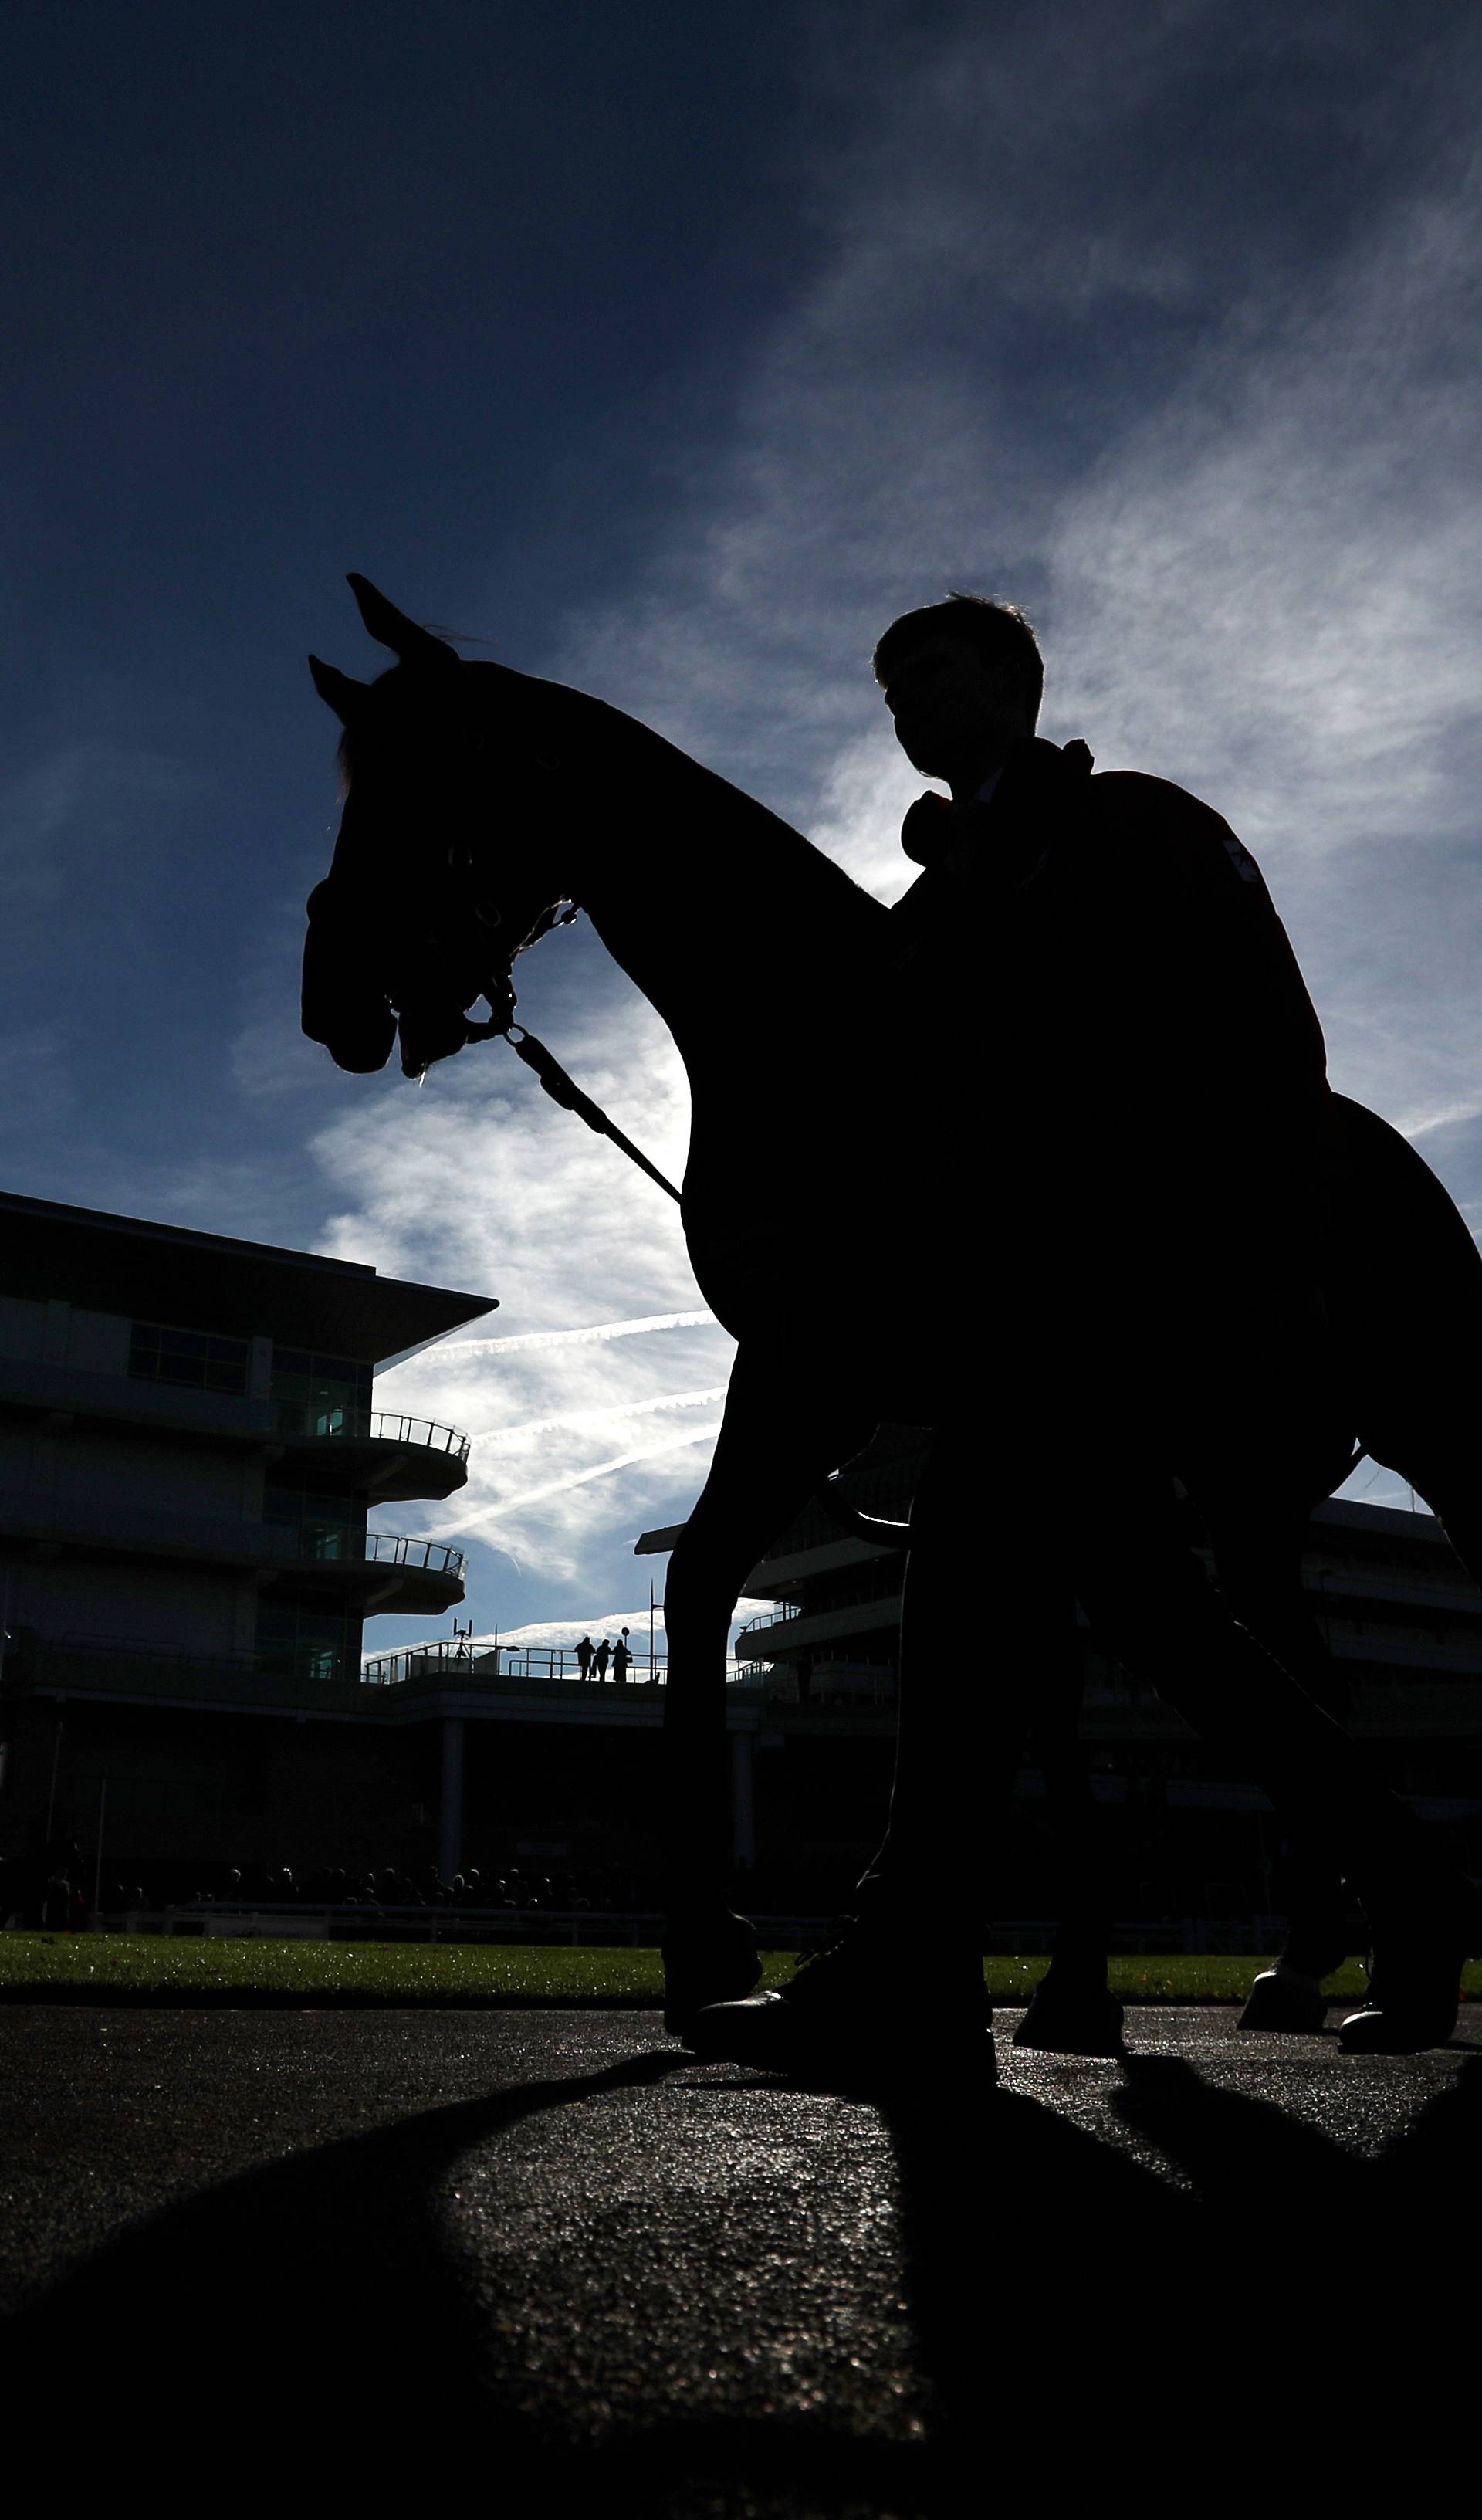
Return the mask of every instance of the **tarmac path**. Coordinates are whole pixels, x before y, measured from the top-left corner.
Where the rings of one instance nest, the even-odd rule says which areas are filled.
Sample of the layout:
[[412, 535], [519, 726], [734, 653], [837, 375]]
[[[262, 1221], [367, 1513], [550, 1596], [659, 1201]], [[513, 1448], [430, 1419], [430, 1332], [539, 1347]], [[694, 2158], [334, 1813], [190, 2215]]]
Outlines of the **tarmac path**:
[[1410, 2431], [1454, 2461], [1478, 2371], [1470, 2277], [1482, 2185], [1482, 2004], [1465, 2008], [1453, 2046], [1413, 2059], [1347, 2060], [1324, 2038], [1241, 2038], [1234, 2007], [1133, 2009], [1122, 2063], [1035, 2056], [1006, 2044], [1016, 2014], [999, 2013], [999, 2069], [965, 2088], [924, 2074], [919, 2094], [887, 2107], [690, 2060], [651, 2012], [184, 2011], [42, 2005], [0, 2008], [0, 2296], [9, 2432], [54, 2442], [70, 2498], [85, 2458], [148, 2437], [188, 2465], [194, 2501], [217, 2473], [252, 2499], [448, 2499], [529, 2514], [640, 2512], [690, 2520], [861, 2520], [977, 2511], [1010, 2475], [1058, 2493], [1157, 2472], [1226, 2447], [1254, 2490], [1280, 2417], [1284, 2480], [1344, 2436]]

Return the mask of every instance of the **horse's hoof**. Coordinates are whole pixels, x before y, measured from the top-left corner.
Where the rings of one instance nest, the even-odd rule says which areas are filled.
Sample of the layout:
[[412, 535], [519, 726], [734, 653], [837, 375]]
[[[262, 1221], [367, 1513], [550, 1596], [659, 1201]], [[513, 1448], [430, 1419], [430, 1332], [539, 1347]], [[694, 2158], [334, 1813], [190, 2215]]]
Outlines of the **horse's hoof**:
[[751, 1994], [761, 1979], [762, 1965], [752, 1923], [744, 1918], [728, 1912], [722, 1916], [666, 1932], [661, 1948], [665, 1980], [664, 2026], [671, 2034], [687, 2041], [696, 2015], [709, 2004], [738, 2001]]
[[1123, 2053], [1123, 2005], [1101, 1985], [1059, 1988], [1048, 1976], [1039, 1986], [1013, 2035], [1012, 2045], [1017, 2048], [1095, 2057], [1120, 2057]]
[[1280, 1965], [1257, 1974], [1237, 2025], [1241, 2031], [1311, 2035], [1323, 2031], [1328, 2006], [1319, 1981], [1307, 1978]]

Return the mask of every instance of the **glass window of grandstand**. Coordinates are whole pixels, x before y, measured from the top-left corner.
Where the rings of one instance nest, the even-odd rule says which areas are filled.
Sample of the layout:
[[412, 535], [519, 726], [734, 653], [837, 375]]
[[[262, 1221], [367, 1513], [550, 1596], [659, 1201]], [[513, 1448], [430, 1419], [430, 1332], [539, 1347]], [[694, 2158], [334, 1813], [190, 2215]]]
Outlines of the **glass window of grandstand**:
[[302, 1472], [283, 1475], [268, 1474], [264, 1481], [263, 1502], [264, 1520], [275, 1526], [295, 1528], [299, 1536], [298, 1553], [304, 1558], [354, 1559], [364, 1555], [366, 1513], [365, 1498], [333, 1492], [312, 1485]]
[[247, 1389], [249, 1347], [247, 1340], [137, 1321], [131, 1327], [129, 1375], [169, 1385], [242, 1396]]
[[358, 1661], [360, 1627], [342, 1602], [318, 1598], [308, 1587], [294, 1593], [277, 1592], [260, 1599], [257, 1612], [256, 1648], [259, 1667], [265, 1672], [322, 1682], [344, 1677]]
[[368, 1363], [274, 1345], [271, 1390], [279, 1424], [287, 1431], [324, 1436], [362, 1430], [371, 1406], [373, 1369]]

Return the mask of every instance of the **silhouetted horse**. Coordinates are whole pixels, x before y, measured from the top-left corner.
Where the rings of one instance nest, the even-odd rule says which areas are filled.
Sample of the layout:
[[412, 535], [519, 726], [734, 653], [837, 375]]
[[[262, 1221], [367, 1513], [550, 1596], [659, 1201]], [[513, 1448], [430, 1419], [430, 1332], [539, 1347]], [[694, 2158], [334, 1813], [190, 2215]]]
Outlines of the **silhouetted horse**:
[[[1348, 1722], [1343, 1666], [1332, 1665], [1302, 1582], [1312, 1512], [1365, 1455], [1401, 1475], [1432, 1507], [1468, 1574], [1482, 1587], [1482, 1490], [1471, 1433], [1472, 1396], [1482, 1384], [1482, 1255], [1446, 1189], [1406, 1140], [1371, 1110], [1334, 1095], [1327, 1178], [1329, 1241], [1324, 1294], [1342, 1377], [1343, 1419], [1308, 1452], [1274, 1447], [1257, 1485], [1233, 1481], [1221, 1494], [1196, 1499], [1229, 1608], [1339, 1722]], [[1039, 2037], [1038, 2002], [1018, 2034], [1030, 2044], [1074, 2045], [1079, 2018], [1093, 2047], [1107, 2016], [1090, 1995], [1093, 1977], [1104, 1984], [1108, 1922], [1102, 1891], [1088, 1868], [1091, 1803], [1076, 1729], [1084, 1665], [1079, 1651], [1051, 1648], [1038, 1739], [1051, 1802], [1075, 1885], [1075, 1912], [1056, 1941], [1054, 1978], [1068, 1984], [1069, 2002], [1046, 2006], [1045, 2036]], [[1332, 1851], [1298, 1834], [1294, 1843], [1287, 1951], [1294, 1965], [1322, 1978], [1339, 1963], [1347, 1905]], [[1357, 1434], [1357, 1451], [1343, 1458], [1349, 1433]]]
[[[730, 1911], [725, 1677], [728, 1624], [746, 1574], [786, 1522], [884, 1418], [929, 1426], [974, 1408], [976, 1363], [963, 1328], [981, 1307], [981, 1258], [941, 1206], [955, 1121], [898, 1022], [889, 913], [783, 821], [636, 721], [591, 696], [457, 653], [352, 576], [364, 625], [399, 661], [369, 686], [310, 659], [317, 689], [342, 722], [346, 797], [332, 872], [310, 898], [303, 1028], [352, 1071], [381, 1069], [398, 1037], [408, 1074], [512, 1023], [514, 959], [580, 906], [610, 953], [667, 1022], [689, 1074], [694, 1118], [681, 1213], [696, 1280], [739, 1346], [710, 1473], [671, 1559], [666, 1588], [670, 2018], [748, 1991], [758, 1972], [752, 1930]], [[1352, 1432], [1441, 1510], [1473, 1572], [1482, 1567], [1463, 1444], [1447, 1396], [1480, 1345], [1482, 1263], [1442, 1187], [1395, 1133], [1358, 1105], [1339, 1103], [1338, 1245], [1364, 1232], [1368, 1274], [1339, 1282], [1338, 1332], [1359, 1326], [1352, 1426], [1333, 1427], [1332, 1462], [1289, 1483], [1316, 1496], [1344, 1474]], [[737, 1229], [732, 1202], [746, 1160], [791, 1143], [797, 1147], [805, 1219], [763, 1236]], [[1261, 1591], [1262, 1528], [1256, 1513], [1226, 1550], [1247, 1560], [1246, 1591]], [[881, 1248], [878, 1191], [888, 1185], [901, 1233]]]

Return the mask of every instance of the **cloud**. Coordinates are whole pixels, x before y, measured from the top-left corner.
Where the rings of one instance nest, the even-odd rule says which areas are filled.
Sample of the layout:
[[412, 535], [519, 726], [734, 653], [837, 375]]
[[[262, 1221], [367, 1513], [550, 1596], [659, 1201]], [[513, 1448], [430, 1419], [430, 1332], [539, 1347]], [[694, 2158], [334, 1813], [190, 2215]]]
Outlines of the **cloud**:
[[581, 1407], [551, 1417], [515, 1424], [505, 1424], [474, 1431], [479, 1442], [498, 1451], [527, 1447], [556, 1432], [567, 1434], [608, 1427], [613, 1420], [696, 1408], [713, 1409], [724, 1401], [726, 1389], [724, 1384], [704, 1390], [664, 1394], [597, 1408]]
[[452, 1341], [443, 1345], [439, 1352], [441, 1364], [481, 1361], [490, 1356], [601, 1343], [613, 1338], [634, 1336], [671, 1329], [712, 1326], [716, 1317], [704, 1308], [627, 1321], [615, 1321], [561, 1330], [516, 1334], [506, 1337]]
[[592, 1463], [582, 1468], [565, 1472], [546, 1483], [463, 1516], [464, 1527], [473, 1529], [502, 1517], [513, 1516], [600, 1478], [713, 1437], [714, 1429], [695, 1429], [671, 1436], [658, 1443]]
[[1195, 364], [1181, 402], [1120, 447], [1116, 466], [1064, 501], [1046, 554], [1063, 621], [1056, 714], [1085, 727], [1102, 760], [1156, 766], [1218, 800], [1257, 851], [1280, 900], [1327, 1029], [1334, 1081], [1418, 1136], [1482, 1110], [1482, 1012], [1472, 979], [1482, 948], [1482, 819], [1476, 801], [1482, 747], [1477, 693], [1482, 597], [1471, 556], [1482, 537], [1482, 359], [1478, 355], [1476, 261], [1482, 245], [1482, 184], [1470, 173], [1398, 210], [1314, 291], [1283, 290], [1254, 341], [1238, 323]]
[[[381, 1377], [379, 1398], [473, 1432], [468, 1488], [444, 1507], [396, 1509], [399, 1524], [470, 1541], [475, 1552], [471, 1605], [486, 1598], [485, 1542], [550, 1588], [578, 1583], [603, 1554], [628, 1555], [642, 1527], [685, 1519], [699, 1489], [719, 1421], [734, 1345], [697, 1295], [674, 1206], [618, 1153], [556, 1107], [510, 1056], [479, 1049], [432, 1071], [423, 1091], [389, 1078], [315, 1139], [315, 1153], [337, 1196], [322, 1245], [398, 1274], [498, 1294], [509, 1333], [447, 1341]], [[687, 1101], [683, 1070], [659, 1023], [630, 991], [614, 1005], [592, 993], [542, 1029], [579, 1079], [668, 1170], [682, 1167]], [[695, 1421], [677, 1435], [636, 1440], [647, 1422], [673, 1411]]]
[[[587, 1634], [596, 1642], [606, 1637], [614, 1642], [626, 1630], [630, 1637], [630, 1648], [641, 1669], [648, 1657], [651, 1608], [646, 1599], [639, 1607], [591, 1613], [575, 1612], [567, 1619], [536, 1621], [472, 1637], [469, 1640], [472, 1650], [488, 1650], [498, 1645], [506, 1654], [530, 1653], [538, 1670], [544, 1653], [568, 1652], [578, 1638]], [[736, 1604], [732, 1629], [730, 1661], [734, 1670], [736, 1632], [752, 1618], [776, 1607], [771, 1601], [742, 1596]], [[656, 1658], [663, 1660], [668, 1642], [661, 1602], [652, 1611], [652, 1634]]]
[[[1478, 322], [1482, 189], [1459, 100], [1475, 93], [1478, 45], [1456, 22], [1398, 61], [1373, 12], [1256, 10], [1234, 22], [1196, 5], [1108, 34], [1105, 12], [1067, 9], [999, 48], [953, 11], [932, 42], [908, 34], [888, 99], [876, 88], [828, 168], [814, 207], [829, 249], [739, 394], [736, 438], [620, 621], [576, 623], [570, 663], [619, 671], [705, 753], [756, 778], [872, 890], [892, 899], [910, 878], [895, 835], [917, 781], [894, 753], [862, 671], [870, 640], [895, 607], [963, 582], [1027, 597], [1050, 651], [1049, 734], [1088, 736], [1102, 767], [1135, 765], [1189, 784], [1227, 811], [1264, 862], [1325, 1020], [1335, 1082], [1419, 1136], [1482, 1109], [1482, 887], [1477, 881], [1482, 737], [1476, 695], [1482, 602], [1472, 557], [1482, 528], [1482, 329]], [[880, 64], [866, 47], [858, 86], [871, 92]]]

